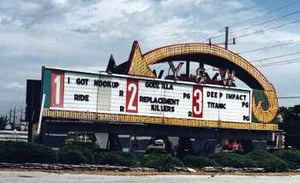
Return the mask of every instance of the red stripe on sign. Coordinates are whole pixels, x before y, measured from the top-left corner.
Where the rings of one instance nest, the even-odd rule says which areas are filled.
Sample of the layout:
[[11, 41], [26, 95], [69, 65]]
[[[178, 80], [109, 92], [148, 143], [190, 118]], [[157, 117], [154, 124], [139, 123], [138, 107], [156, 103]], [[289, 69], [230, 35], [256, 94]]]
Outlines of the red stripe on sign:
[[202, 118], [203, 116], [203, 87], [198, 86], [194, 86], [193, 88], [193, 92], [192, 109], [192, 117], [198, 118]]
[[127, 79], [126, 97], [126, 112], [135, 113], [139, 112], [138, 111], [138, 95], [139, 85], [138, 80], [135, 80]]
[[64, 95], [64, 73], [62, 72], [52, 71], [51, 76], [51, 98], [50, 107], [58, 107], [62, 108], [63, 107]]

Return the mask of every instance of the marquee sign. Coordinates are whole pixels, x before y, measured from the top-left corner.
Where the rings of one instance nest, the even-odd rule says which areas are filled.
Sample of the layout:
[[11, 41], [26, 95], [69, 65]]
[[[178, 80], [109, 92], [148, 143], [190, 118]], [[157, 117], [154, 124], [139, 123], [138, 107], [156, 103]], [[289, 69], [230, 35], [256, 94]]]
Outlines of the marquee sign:
[[45, 108], [52, 110], [77, 111], [88, 112], [149, 116], [176, 118], [185, 118], [203, 120], [237, 122], [251, 122], [251, 97], [252, 91], [244, 89], [228, 89], [220, 87], [203, 85], [201, 86], [183, 82], [175, 82], [156, 79], [150, 79], [134, 77], [121, 77], [116, 75], [84, 73], [51, 69], [44, 69], [44, 79], [50, 81], [46, 90], [43, 91], [47, 93]]
[[[215, 45], [198, 43], [171, 45], [153, 50], [142, 55], [138, 43], [134, 42], [128, 62], [117, 66], [111, 57], [106, 72], [92, 73], [50, 68], [43, 68], [43, 92], [46, 96], [43, 114], [44, 117], [98, 121], [109, 121], [159, 124], [203, 127], [266, 130], [277, 130], [278, 126], [272, 123], [277, 113], [278, 103], [275, 89], [257, 69], [244, 59], [238, 55]], [[219, 60], [219, 72], [212, 77], [207, 74], [200, 60], [196, 75], [186, 74], [187, 78], [178, 75], [183, 62], [175, 66], [170, 60], [189, 55], [194, 58], [200, 54], [209, 55]], [[164, 61], [168, 62], [174, 75], [163, 78], [161, 72], [158, 77], [156, 72], [151, 70], [149, 66]], [[245, 89], [236, 87], [234, 81], [235, 75], [252, 87]], [[231, 68], [222, 69], [223, 65]], [[190, 67], [186, 64], [187, 72]], [[204, 63], [210, 64], [208, 60]]]

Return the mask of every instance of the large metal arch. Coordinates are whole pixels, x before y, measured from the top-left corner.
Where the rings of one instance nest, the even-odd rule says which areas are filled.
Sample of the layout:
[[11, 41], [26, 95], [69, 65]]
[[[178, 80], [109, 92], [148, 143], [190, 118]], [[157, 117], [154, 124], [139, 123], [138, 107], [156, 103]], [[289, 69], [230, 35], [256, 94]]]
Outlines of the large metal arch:
[[[251, 88], [264, 90], [264, 93], [267, 99], [268, 105], [268, 109], [264, 109], [262, 100], [258, 101], [253, 95], [252, 105], [252, 109], [253, 113], [257, 120], [264, 123], [268, 123], [272, 122], [275, 118], [277, 114], [278, 108], [278, 101], [275, 89], [273, 86], [260, 71], [249, 62], [245, 59], [239, 55], [233, 52], [216, 45], [201, 43], [188, 43], [171, 45], [158, 48], [150, 51], [142, 55], [139, 45], [137, 41], [134, 41], [131, 52], [129, 58], [129, 64], [128, 73], [129, 75], [149, 77], [154, 79], [155, 75], [148, 66], [165, 60], [163, 59], [177, 58], [175, 57], [198, 55], [206, 55], [215, 58], [221, 58], [218, 60], [218, 64], [225, 65], [229, 65], [234, 68], [238, 71], [239, 78], [251, 87]], [[210, 64], [214, 64], [212, 61]]]
[[236, 72], [235, 76], [238, 78], [251, 88], [254, 89], [263, 90], [263, 88], [261, 84], [247, 72], [243, 69], [239, 67], [231, 62], [228, 61], [223, 58], [214, 55], [208, 54], [188, 54], [184, 55], [180, 55], [174, 56], [168, 58], [164, 58], [156, 63], [162, 63], [170, 61], [182, 61], [187, 60], [191, 62], [196, 62], [201, 63], [215, 67], [222, 68], [230, 68]]

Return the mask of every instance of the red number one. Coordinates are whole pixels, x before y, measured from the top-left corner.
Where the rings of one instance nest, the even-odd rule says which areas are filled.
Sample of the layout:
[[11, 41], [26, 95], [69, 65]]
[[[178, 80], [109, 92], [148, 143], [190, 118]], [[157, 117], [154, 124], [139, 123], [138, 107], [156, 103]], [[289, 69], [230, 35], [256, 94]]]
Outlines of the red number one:
[[54, 72], [51, 73], [51, 107], [63, 107], [64, 91], [64, 73], [54, 71]]

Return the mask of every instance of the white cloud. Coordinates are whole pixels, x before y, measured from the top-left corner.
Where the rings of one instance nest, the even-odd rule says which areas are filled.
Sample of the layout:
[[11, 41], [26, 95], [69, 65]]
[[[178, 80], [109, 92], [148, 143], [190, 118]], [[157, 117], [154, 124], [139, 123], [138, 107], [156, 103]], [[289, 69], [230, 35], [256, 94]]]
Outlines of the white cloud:
[[52, 0], [53, 4], [60, 6], [70, 5], [68, 4], [70, 3], [69, 0], [53, 0], [53, 2]]
[[[231, 25], [230, 30], [235, 31], [229, 36], [237, 36], [247, 33], [247, 31], [238, 31], [239, 29], [280, 15], [263, 14], [273, 8], [260, 6], [258, 1], [250, 0], [241, 1], [235, 0], [224, 1], [220, 0], [190, 0], [174, 1], [164, 0], [160, 1], [118, 0], [111, 1], [85, 0], [38, 0], [33, 1], [17, 0], [13, 1], [4, 1], [0, 3], [0, 61], [4, 69], [0, 73], [0, 83], [14, 83], [1, 92], [1, 96], [12, 92], [13, 88], [17, 89], [14, 93], [19, 96], [25, 96], [24, 85], [26, 78], [39, 78], [41, 65], [49, 65], [57, 67], [93, 69], [98, 70], [105, 69], [110, 54], [114, 54], [117, 64], [127, 60], [133, 40], [138, 40], [143, 53], [162, 46], [184, 42], [200, 42], [226, 26]], [[229, 47], [238, 52], [272, 45], [272, 44], [291, 40], [300, 41], [299, 27], [295, 24], [294, 26], [283, 27], [279, 29], [237, 39], [237, 45]], [[300, 92], [300, 87], [293, 86], [290, 73], [297, 74], [300, 70], [297, 64], [292, 64], [277, 72], [277, 68], [267, 68], [261, 69], [275, 85], [281, 96], [286, 91]], [[274, 55], [288, 53], [297, 50], [296, 45], [282, 48], [242, 55], [251, 61]], [[224, 31], [220, 31], [220, 37], [213, 39], [213, 43], [224, 41]], [[263, 25], [249, 30], [249, 34], [254, 30], [263, 30], [267, 27]], [[283, 20], [267, 26], [289, 22]], [[17, 99], [9, 98], [11, 103]], [[288, 82], [284, 78], [289, 78]]]
[[162, 23], [158, 23], [151, 26], [146, 29], [144, 29], [142, 33], [144, 37], [145, 43], [151, 47], [168, 44], [171, 44], [175, 42], [180, 42], [187, 41], [188, 35], [193, 29], [188, 30], [190, 26], [189, 24], [189, 20], [181, 18], [175, 17], [172, 18]]
[[42, 8], [40, 4], [34, 2], [22, 1], [20, 2], [19, 3], [19, 11], [23, 14], [31, 14], [33, 12], [37, 12], [42, 10]]
[[8, 82], [5, 86], [4, 84], [4, 88], [9, 89], [23, 89], [24, 87], [24, 85], [18, 82]]

